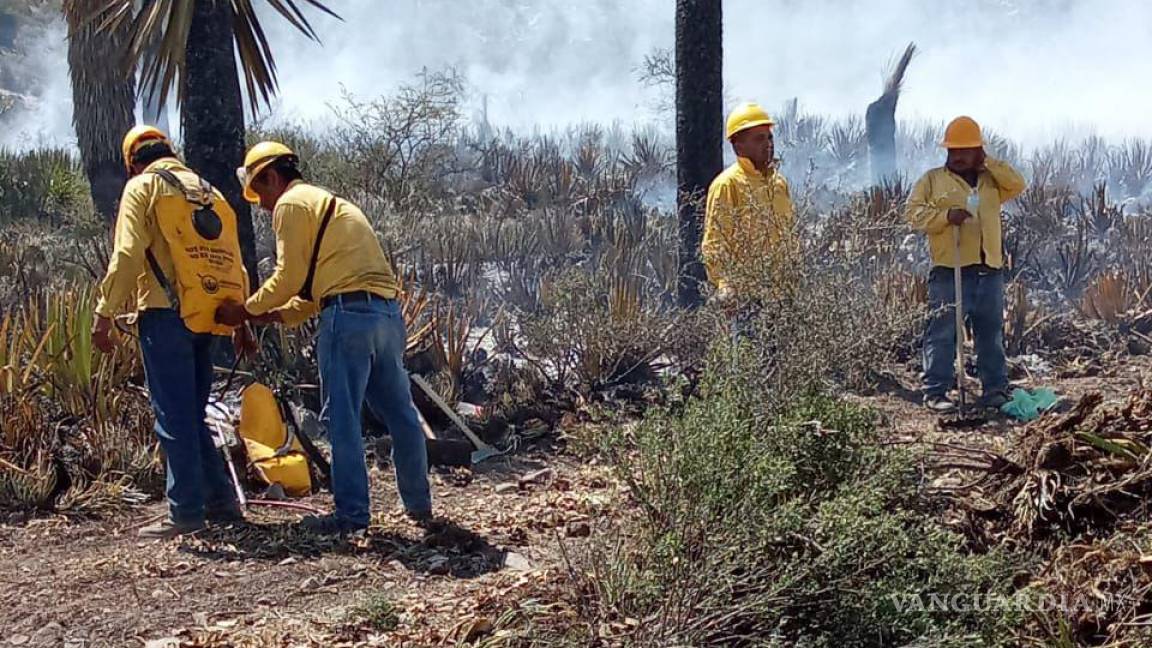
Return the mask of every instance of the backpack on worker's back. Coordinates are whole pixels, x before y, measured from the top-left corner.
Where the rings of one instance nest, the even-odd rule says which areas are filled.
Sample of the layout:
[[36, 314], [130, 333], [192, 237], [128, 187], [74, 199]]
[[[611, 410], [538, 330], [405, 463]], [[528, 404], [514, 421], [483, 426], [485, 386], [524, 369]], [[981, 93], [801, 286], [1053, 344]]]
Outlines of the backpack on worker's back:
[[176, 278], [166, 277], [150, 250], [146, 254], [150, 268], [173, 305], [180, 313], [188, 329], [195, 333], [229, 334], [233, 328], [215, 323], [215, 310], [225, 300], [242, 302], [247, 298], [245, 275], [239, 244], [236, 215], [225, 199], [204, 180], [191, 171], [151, 170], [177, 193], [161, 192], [156, 201], [155, 212], [158, 226], [171, 251]]

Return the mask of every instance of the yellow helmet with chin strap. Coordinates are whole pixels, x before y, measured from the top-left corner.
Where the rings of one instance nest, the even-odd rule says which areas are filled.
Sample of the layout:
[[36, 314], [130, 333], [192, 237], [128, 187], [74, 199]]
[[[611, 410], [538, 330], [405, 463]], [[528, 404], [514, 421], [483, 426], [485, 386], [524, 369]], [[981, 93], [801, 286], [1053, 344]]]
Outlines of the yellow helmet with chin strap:
[[155, 127], [150, 125], [138, 125], [130, 130], [125, 136], [122, 142], [122, 152], [125, 166], [131, 173], [132, 157], [141, 146], [146, 143], [158, 141], [167, 143], [169, 140], [167, 134]]
[[271, 164], [282, 157], [295, 156], [294, 152], [284, 144], [273, 141], [264, 141], [255, 145], [248, 150], [244, 160], [244, 165], [237, 170], [237, 176], [243, 189], [245, 199], [252, 203], [259, 202], [260, 197], [251, 187], [251, 182], [264, 170]]

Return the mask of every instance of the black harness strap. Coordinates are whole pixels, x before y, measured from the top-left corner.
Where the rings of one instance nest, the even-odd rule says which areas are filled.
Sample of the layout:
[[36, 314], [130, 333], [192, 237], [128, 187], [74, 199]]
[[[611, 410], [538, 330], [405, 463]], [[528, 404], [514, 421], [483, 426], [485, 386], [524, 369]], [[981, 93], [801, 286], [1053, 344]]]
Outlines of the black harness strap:
[[298, 294], [298, 296], [306, 301], [314, 301], [313, 288], [313, 284], [318, 261], [318, 257], [325, 232], [334, 213], [336, 206], [336, 198], [334, 195], [330, 201], [320, 224], [314, 244], [310, 263], [304, 284]]

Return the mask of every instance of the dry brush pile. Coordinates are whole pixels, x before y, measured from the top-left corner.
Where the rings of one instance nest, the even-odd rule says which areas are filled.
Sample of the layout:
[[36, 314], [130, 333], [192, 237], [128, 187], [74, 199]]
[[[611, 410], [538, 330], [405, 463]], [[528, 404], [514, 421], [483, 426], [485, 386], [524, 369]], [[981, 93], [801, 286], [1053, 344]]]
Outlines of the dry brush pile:
[[1034, 560], [1026, 586], [1063, 603], [1063, 607], [1045, 610], [1033, 620], [1039, 634], [1051, 640], [1064, 636], [1075, 645], [1137, 646], [1148, 640], [1146, 628], [1152, 617], [1152, 546], [1148, 499], [1152, 492], [1152, 392], [1145, 388], [1131, 393], [1124, 403], [1107, 404], [1099, 393], [1086, 394], [1068, 413], [1033, 423], [1017, 433], [1008, 451], [1002, 453], [949, 446], [937, 451], [937, 469], [949, 469], [966, 484], [946, 489], [957, 508], [951, 523], [977, 548], [1009, 546], [1032, 552]]

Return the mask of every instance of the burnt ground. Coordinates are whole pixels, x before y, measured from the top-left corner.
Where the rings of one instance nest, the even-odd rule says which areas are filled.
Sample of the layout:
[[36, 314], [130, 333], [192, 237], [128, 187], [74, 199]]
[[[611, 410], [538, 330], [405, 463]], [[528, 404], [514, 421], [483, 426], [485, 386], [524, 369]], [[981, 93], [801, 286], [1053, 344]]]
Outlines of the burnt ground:
[[[1011, 434], [1025, 426], [1004, 417], [992, 418], [983, 425], [969, 429], [941, 429], [937, 424], [937, 418], [921, 406], [918, 376], [908, 368], [896, 366], [885, 372], [883, 383], [875, 393], [864, 396], [850, 395], [849, 400], [880, 410], [893, 439], [911, 442], [945, 442], [998, 448], [1011, 441]], [[1126, 358], [1100, 366], [1055, 368], [1051, 373], [1040, 375], [1025, 375], [1013, 381], [1013, 385], [1032, 389], [1044, 387], [1053, 388], [1063, 399], [1058, 409], [1074, 405], [1085, 393], [1100, 392], [1106, 401], [1122, 401], [1133, 391], [1152, 378], [1152, 356]], [[979, 393], [978, 380], [970, 379], [968, 385]]]
[[[569, 556], [615, 534], [628, 510], [623, 490], [605, 465], [553, 452], [532, 451], [492, 460], [470, 471], [439, 472], [432, 477], [437, 510], [445, 521], [426, 531], [400, 515], [390, 470], [373, 469], [375, 519], [367, 535], [345, 539], [320, 539], [293, 528], [300, 512], [255, 508], [247, 525], [209, 530], [182, 540], [140, 542], [133, 531], [165, 512], [161, 503], [131, 508], [115, 519], [85, 521], [50, 516], [0, 527], [0, 646], [134, 647], [141, 646], [452, 646], [484, 637], [500, 638], [518, 611], [545, 617], [574, 616], [563, 591]], [[911, 442], [939, 441], [1004, 450], [1021, 426], [1000, 420], [969, 430], [939, 430], [935, 418], [920, 407], [913, 372], [895, 366], [879, 393], [849, 398], [880, 410], [890, 427], [890, 438]], [[1120, 400], [1152, 373], [1152, 358], [1134, 358], [1096, 369], [1030, 377], [1027, 387], [1050, 386], [1073, 402], [1088, 392], [1100, 391], [1107, 400]], [[324, 494], [303, 501], [324, 508], [331, 502]]]
[[[250, 512], [248, 524], [208, 530], [180, 540], [141, 542], [134, 531], [165, 513], [161, 503], [131, 509], [119, 517], [98, 522], [48, 517], [0, 528], [0, 646], [373, 646], [445, 646], [499, 630], [489, 625], [525, 601], [544, 597], [566, 567], [566, 555], [606, 531], [619, 492], [604, 466], [554, 454], [531, 453], [490, 460], [474, 471], [458, 470], [432, 476], [436, 509], [442, 520], [425, 531], [401, 515], [390, 472], [373, 468], [374, 510], [380, 511], [366, 535], [341, 539], [316, 538], [292, 526], [302, 513], [261, 507]], [[322, 508], [331, 504], [325, 494], [302, 501]]]

